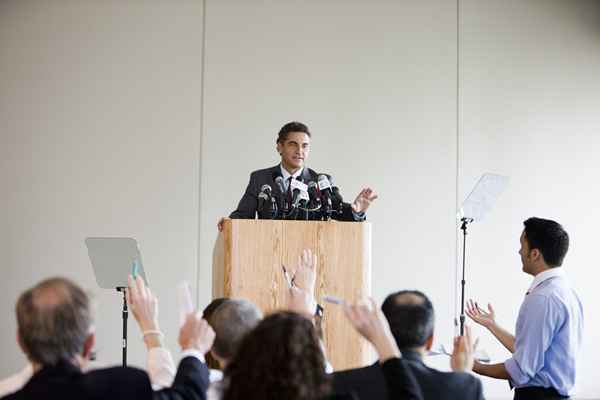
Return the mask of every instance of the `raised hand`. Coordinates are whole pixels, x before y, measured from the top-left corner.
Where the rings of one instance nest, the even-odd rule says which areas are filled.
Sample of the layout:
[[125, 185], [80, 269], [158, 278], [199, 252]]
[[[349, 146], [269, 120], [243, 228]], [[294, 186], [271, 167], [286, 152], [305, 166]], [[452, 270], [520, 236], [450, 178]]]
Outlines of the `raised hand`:
[[293, 285], [304, 291], [308, 291], [314, 295], [316, 280], [317, 256], [309, 248], [302, 251], [302, 255], [298, 257], [298, 264], [292, 276], [292, 281]]
[[179, 343], [182, 349], [182, 350], [193, 349], [205, 354], [210, 350], [214, 342], [215, 337], [215, 333], [206, 320], [202, 319], [201, 314], [195, 312], [188, 315], [184, 324], [180, 330], [179, 339]]
[[139, 275], [134, 279], [130, 274], [128, 277], [128, 287], [126, 290], [126, 297], [127, 303], [142, 332], [147, 331], [158, 331], [159, 327], [158, 320], [158, 301], [156, 297], [145, 284], [143, 278]]
[[477, 345], [477, 343], [473, 344], [470, 325], [465, 325], [465, 332], [464, 336], [458, 336], [454, 338], [454, 346], [450, 361], [452, 370], [456, 372], [464, 372], [472, 370], [475, 362], [474, 355]]
[[372, 202], [378, 198], [378, 195], [370, 188], [363, 188], [354, 201], [351, 206], [353, 211], [357, 213], [362, 213], [366, 212]]
[[298, 264], [291, 280], [292, 286], [288, 291], [288, 308], [296, 312], [303, 314], [313, 315], [316, 309], [315, 293], [317, 258], [315, 254], [307, 248], [298, 259]]
[[366, 339], [373, 344], [377, 351], [382, 362], [390, 358], [399, 356], [400, 354], [392, 334], [387, 320], [381, 311], [377, 306], [373, 299], [370, 299], [370, 304], [366, 304], [362, 303], [350, 305], [344, 305], [345, 314], [348, 319], [356, 330]]
[[495, 314], [491, 304], [488, 304], [488, 312], [484, 311], [477, 303], [470, 299], [466, 305], [466, 313], [468, 317], [478, 324], [483, 326], [489, 329], [495, 325]]

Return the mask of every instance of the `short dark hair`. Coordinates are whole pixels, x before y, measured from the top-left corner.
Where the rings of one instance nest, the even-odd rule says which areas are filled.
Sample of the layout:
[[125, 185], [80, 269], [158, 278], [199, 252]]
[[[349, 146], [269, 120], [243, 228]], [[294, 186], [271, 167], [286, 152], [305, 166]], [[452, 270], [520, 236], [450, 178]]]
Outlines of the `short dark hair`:
[[215, 332], [215, 340], [212, 349], [218, 356], [229, 360], [234, 356], [240, 343], [246, 334], [252, 330], [262, 319], [262, 312], [252, 303], [246, 300], [235, 300], [231, 299], [222, 303], [213, 313], [210, 320], [210, 324]]
[[400, 350], [411, 349], [425, 345], [427, 339], [433, 335], [435, 318], [433, 306], [431, 302], [424, 293], [414, 290], [403, 290], [391, 294], [387, 297], [381, 307], [383, 313], [388, 321], [392, 333]]
[[307, 126], [300, 122], [294, 121], [285, 124], [280, 130], [277, 138], [276, 143], [284, 143], [288, 136], [292, 132], [302, 132], [306, 134], [311, 138], [311, 134]]
[[46, 366], [53, 366], [62, 360], [68, 360], [82, 353], [85, 342], [90, 332], [92, 321], [90, 305], [90, 301], [86, 293], [72, 281], [64, 278], [52, 278], [43, 281], [23, 293], [19, 298], [16, 305], [16, 314], [20, 341], [30, 361]]
[[561, 266], [564, 258], [568, 251], [569, 245], [569, 235], [559, 223], [551, 220], [534, 217], [524, 220], [524, 234], [530, 249], [538, 249], [542, 255], [547, 265], [551, 267], [556, 267]]

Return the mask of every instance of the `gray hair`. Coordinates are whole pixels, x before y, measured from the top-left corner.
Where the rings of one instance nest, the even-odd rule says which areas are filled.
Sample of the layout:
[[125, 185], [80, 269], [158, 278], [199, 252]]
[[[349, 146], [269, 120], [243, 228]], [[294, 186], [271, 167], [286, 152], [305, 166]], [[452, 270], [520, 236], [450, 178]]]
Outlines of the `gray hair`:
[[43, 281], [23, 293], [19, 298], [16, 305], [16, 314], [20, 341], [30, 361], [44, 365], [51, 366], [55, 365], [62, 360], [69, 360], [83, 351], [84, 344], [90, 332], [92, 321], [89, 297], [83, 290], [70, 280], [63, 278], [52, 278]]
[[231, 299], [226, 301], [217, 307], [210, 319], [210, 323], [215, 333], [215, 340], [212, 349], [218, 356], [227, 359], [231, 359], [235, 354], [239, 345], [246, 334], [252, 330], [259, 323], [263, 316], [258, 307], [249, 301], [245, 300], [235, 300]]

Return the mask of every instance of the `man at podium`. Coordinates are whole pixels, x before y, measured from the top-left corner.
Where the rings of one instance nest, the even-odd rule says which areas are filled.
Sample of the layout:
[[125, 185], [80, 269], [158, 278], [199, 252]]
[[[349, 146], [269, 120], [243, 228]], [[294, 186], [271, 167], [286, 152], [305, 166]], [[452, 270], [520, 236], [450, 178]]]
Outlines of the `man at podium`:
[[[280, 129], [276, 142], [276, 149], [282, 161], [276, 166], [251, 172], [249, 183], [237, 207], [228, 217], [235, 219], [253, 219], [257, 216], [261, 219], [337, 220], [348, 221], [363, 221], [368, 207], [378, 197], [371, 188], [363, 188], [352, 203], [344, 202], [330, 175], [320, 174], [305, 166], [310, 150], [311, 133], [306, 125], [300, 122], [289, 122]], [[223, 217], [218, 224], [219, 230], [222, 230]]]

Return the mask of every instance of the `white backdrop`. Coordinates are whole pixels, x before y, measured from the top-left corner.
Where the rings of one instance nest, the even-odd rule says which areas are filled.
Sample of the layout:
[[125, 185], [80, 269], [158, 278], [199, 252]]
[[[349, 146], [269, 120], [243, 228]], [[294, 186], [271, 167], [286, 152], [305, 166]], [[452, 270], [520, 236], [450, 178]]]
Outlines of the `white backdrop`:
[[[397, 288], [419, 288], [431, 296], [437, 311], [437, 342], [449, 342], [456, 303], [456, 233], [454, 217], [456, 197], [462, 199], [485, 170], [510, 175], [511, 185], [487, 220], [470, 228], [468, 295], [495, 304], [501, 321], [512, 329], [523, 293], [531, 280], [521, 272], [517, 253], [522, 221], [532, 215], [557, 218], [572, 235], [572, 248], [564, 264], [586, 307], [586, 350], [580, 361], [579, 398], [600, 397], [600, 387], [594, 373], [600, 318], [593, 313], [596, 272], [593, 251], [599, 217], [598, 163], [600, 91], [600, 25], [597, 20], [600, 4], [593, 1], [461, 1], [460, 103], [456, 102], [456, 3], [437, 0], [416, 2], [302, 1], [239, 1], [120, 2], [64, 1], [50, 3], [12, 0], [0, 3], [0, 154], [2, 283], [0, 297], [6, 327], [0, 331], [0, 347], [4, 356], [0, 377], [19, 369], [24, 361], [15, 344], [13, 306], [19, 292], [47, 275], [66, 274], [94, 292], [97, 304], [100, 361], [119, 362], [120, 302], [117, 294], [96, 289], [82, 239], [89, 235], [137, 236], [150, 278], [161, 300], [161, 320], [170, 349], [177, 351], [174, 287], [181, 278], [197, 282], [199, 305], [209, 302], [212, 248], [216, 237], [216, 220], [234, 209], [252, 170], [277, 164], [275, 136], [283, 122], [304, 120], [314, 132], [309, 167], [333, 174], [348, 200], [367, 184], [381, 194], [368, 217], [373, 226], [373, 292], [378, 301]], [[487, 398], [510, 398], [506, 383], [485, 379]], [[485, 349], [499, 362], [508, 355], [485, 332], [479, 331]], [[131, 329], [131, 359], [142, 366], [144, 351], [136, 329]], [[460, 105], [460, 135], [456, 131], [456, 105]]]

